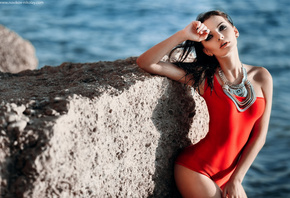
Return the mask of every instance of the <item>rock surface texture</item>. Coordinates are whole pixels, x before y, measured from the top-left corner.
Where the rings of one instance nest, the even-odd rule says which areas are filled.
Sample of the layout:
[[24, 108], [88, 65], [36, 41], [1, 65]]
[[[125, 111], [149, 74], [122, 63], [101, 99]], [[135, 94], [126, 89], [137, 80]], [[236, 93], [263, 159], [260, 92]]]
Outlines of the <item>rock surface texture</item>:
[[205, 136], [208, 128], [208, 115], [205, 103], [197, 93], [193, 95], [190, 88], [163, 77], [155, 76], [146, 73], [137, 67], [135, 58], [110, 62], [103, 62], [79, 64], [65, 63], [57, 67], [45, 67], [39, 70], [27, 71], [16, 74], [0, 73], [1, 89], [0, 102], [0, 167], [1, 197], [150, 197], [179, 197], [174, 183], [173, 172], [174, 160], [181, 149], [192, 142], [196, 142]]
[[0, 71], [3, 72], [17, 73], [28, 69], [32, 70], [37, 68], [38, 62], [38, 61], [35, 54], [35, 50], [32, 44], [28, 41], [23, 39], [18, 35], [14, 32], [8, 29], [1, 25], [0, 26], [0, 44], [1, 42], [0, 49]]

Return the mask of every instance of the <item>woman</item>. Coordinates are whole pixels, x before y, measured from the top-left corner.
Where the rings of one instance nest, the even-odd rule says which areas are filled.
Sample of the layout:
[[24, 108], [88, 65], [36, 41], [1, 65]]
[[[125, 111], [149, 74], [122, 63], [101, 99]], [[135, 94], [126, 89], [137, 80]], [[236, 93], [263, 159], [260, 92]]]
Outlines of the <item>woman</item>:
[[[174, 80], [193, 86], [205, 100], [208, 107], [210, 119], [208, 135], [198, 143], [185, 148], [176, 161], [174, 173], [177, 186], [183, 197], [230, 197], [247, 197], [241, 183], [247, 171], [265, 142], [270, 116], [272, 101], [272, 79], [270, 74], [265, 68], [242, 64], [239, 58], [237, 45], [238, 31], [227, 14], [220, 11], [209, 11], [198, 16], [197, 21], [192, 22], [184, 28], [142, 54], [137, 60], [139, 67], [150, 73], [166, 76]], [[174, 48], [183, 48], [183, 55], [177, 63], [161, 62], [162, 57]], [[191, 51], [195, 50], [196, 58], [192, 63], [183, 62]]]

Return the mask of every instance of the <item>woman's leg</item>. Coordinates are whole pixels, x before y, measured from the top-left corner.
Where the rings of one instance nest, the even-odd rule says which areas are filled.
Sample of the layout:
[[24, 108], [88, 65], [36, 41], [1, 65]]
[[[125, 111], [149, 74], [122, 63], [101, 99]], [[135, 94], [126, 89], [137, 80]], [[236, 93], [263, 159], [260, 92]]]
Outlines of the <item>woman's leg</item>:
[[220, 198], [222, 197], [221, 190], [214, 181], [213, 181], [208, 177], [204, 175], [197, 172], [191, 170], [183, 166], [177, 164], [176, 163], [174, 172], [176, 184], [183, 198]]

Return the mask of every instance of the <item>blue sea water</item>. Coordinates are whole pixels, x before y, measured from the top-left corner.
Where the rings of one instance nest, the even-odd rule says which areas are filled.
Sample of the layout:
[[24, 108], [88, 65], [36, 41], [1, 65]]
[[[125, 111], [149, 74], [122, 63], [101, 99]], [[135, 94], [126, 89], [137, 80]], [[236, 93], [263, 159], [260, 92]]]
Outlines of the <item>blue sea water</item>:
[[[244, 180], [245, 189], [250, 198], [281, 198], [290, 197], [290, 104], [290, 88], [289, 84], [290, 72], [289, 34], [290, 28], [290, 0], [245, 0], [241, 1], [231, 0], [168, 0], [68, 0], [38, 0], [21, 3], [11, 0], [0, 0], [0, 18], [0, 23], [14, 31], [24, 38], [31, 41], [35, 46], [40, 68], [46, 65], [56, 66], [64, 62], [96, 62], [102, 60], [110, 60], [121, 59], [131, 56], [137, 56], [155, 44], [161, 41], [187, 25], [190, 21], [195, 19], [198, 13], [213, 9], [220, 9], [229, 13], [240, 33], [238, 44], [241, 59], [244, 63], [266, 67], [271, 72], [274, 82], [273, 106], [267, 141], [264, 147], [248, 172]], [[11, 2], [5, 5], [1, 2]]]

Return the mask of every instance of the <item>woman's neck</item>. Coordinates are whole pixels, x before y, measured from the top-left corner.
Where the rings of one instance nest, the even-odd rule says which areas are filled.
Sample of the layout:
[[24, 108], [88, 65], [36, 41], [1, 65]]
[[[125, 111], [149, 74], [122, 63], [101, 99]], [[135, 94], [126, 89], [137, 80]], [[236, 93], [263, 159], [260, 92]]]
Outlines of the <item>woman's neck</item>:
[[241, 77], [242, 68], [241, 70], [242, 66], [241, 61], [240, 61], [238, 53], [234, 53], [230, 55], [225, 57], [217, 57], [218, 61], [223, 72], [227, 79], [231, 82], [233, 82], [239, 78], [240, 75]]

